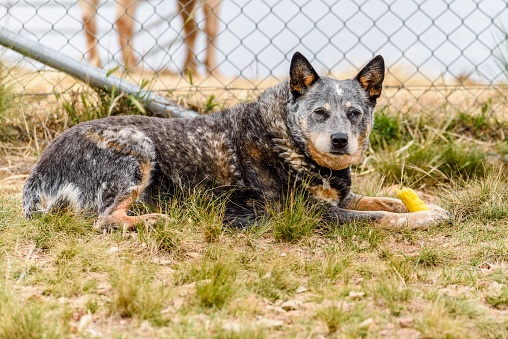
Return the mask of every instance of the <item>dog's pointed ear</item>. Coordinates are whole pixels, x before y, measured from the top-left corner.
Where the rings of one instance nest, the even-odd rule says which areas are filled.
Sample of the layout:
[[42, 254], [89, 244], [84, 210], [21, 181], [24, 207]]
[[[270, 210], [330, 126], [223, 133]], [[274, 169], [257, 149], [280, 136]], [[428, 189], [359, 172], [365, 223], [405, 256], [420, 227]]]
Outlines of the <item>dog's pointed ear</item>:
[[382, 56], [378, 55], [367, 64], [358, 74], [356, 78], [362, 87], [368, 94], [371, 102], [375, 104], [376, 100], [381, 94], [382, 87], [382, 83], [384, 79], [385, 69], [384, 60]]
[[305, 93], [306, 90], [311, 86], [320, 78], [308, 60], [299, 52], [295, 52], [292, 58], [290, 66], [290, 89], [292, 94], [296, 98]]

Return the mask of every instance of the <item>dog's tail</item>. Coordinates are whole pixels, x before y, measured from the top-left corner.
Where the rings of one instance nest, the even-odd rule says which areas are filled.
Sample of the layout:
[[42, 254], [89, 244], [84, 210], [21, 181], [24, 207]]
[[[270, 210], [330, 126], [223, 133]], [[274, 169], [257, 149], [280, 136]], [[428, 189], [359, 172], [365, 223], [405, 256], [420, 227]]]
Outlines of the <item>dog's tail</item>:
[[23, 211], [26, 218], [31, 220], [35, 214], [40, 210], [41, 194], [41, 190], [40, 186], [36, 181], [29, 177], [25, 183], [24, 188], [23, 186], [22, 201]]
[[27, 219], [32, 219], [35, 215], [43, 213], [64, 210], [78, 210], [82, 209], [83, 202], [81, 198], [81, 193], [78, 187], [71, 183], [51, 182], [43, 185], [43, 181], [35, 177], [29, 177], [25, 183], [23, 190], [22, 202], [24, 214]]

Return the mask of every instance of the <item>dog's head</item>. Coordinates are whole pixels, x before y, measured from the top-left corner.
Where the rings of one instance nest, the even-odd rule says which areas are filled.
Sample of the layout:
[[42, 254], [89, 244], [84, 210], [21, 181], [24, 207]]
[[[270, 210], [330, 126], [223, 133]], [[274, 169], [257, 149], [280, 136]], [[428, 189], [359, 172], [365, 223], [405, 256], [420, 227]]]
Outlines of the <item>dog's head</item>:
[[368, 145], [368, 140], [373, 122], [373, 110], [376, 103], [376, 99], [380, 96], [384, 77], [384, 61], [382, 57], [378, 56], [371, 60], [358, 74], [354, 79], [338, 81], [327, 77], [320, 77], [306, 58], [297, 51], [291, 60], [289, 85], [291, 93], [291, 99], [288, 112], [288, 126], [294, 138], [305, 150], [306, 154], [321, 166], [336, 170], [343, 169], [360, 162]]

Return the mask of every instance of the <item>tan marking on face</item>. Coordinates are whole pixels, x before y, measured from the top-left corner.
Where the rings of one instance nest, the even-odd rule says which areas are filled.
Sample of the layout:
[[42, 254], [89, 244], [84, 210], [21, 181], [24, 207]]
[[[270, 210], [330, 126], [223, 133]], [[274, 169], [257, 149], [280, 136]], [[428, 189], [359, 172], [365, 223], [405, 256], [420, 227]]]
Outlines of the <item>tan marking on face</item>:
[[307, 119], [303, 118], [298, 122], [300, 122], [300, 126], [303, 131], [307, 131], [308, 125]]
[[313, 195], [316, 198], [323, 201], [329, 201], [327, 202], [337, 201], [339, 196], [337, 190], [332, 188], [328, 189], [326, 189], [321, 185], [317, 185], [315, 186], [311, 186], [310, 185], [309, 190]]
[[315, 147], [313, 139], [316, 140], [318, 139], [311, 136], [310, 140], [308, 140], [307, 148], [312, 159], [318, 163], [321, 166], [335, 170], [339, 170], [347, 168], [351, 165], [360, 163], [363, 159], [365, 139], [358, 141], [358, 147], [355, 153], [351, 155], [333, 155], [328, 153], [324, 153], [320, 151]]
[[349, 101], [348, 100], [345, 104], [346, 109], [347, 108], [350, 108], [352, 105], [353, 104]]
[[325, 103], [324, 108], [326, 109], [324, 110], [330, 111], [331, 110], [331, 106], [330, 103]]

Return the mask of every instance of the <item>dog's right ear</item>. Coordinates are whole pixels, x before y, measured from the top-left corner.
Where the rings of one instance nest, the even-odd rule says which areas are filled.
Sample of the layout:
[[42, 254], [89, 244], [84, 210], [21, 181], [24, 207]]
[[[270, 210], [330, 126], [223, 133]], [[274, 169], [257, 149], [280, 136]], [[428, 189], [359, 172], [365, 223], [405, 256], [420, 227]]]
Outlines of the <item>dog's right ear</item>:
[[292, 58], [290, 66], [290, 89], [292, 94], [296, 98], [305, 93], [306, 90], [311, 86], [320, 78], [308, 60], [299, 52], [295, 52]]

